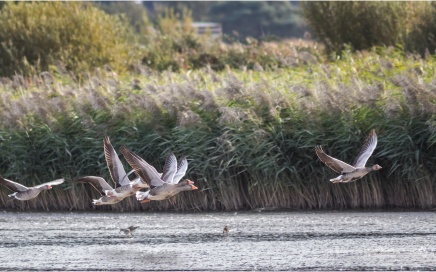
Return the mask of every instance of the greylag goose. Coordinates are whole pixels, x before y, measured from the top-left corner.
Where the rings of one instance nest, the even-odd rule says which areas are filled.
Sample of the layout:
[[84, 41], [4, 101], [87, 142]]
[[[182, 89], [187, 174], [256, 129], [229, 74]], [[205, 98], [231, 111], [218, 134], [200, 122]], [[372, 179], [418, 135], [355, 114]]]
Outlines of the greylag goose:
[[159, 200], [165, 200], [170, 198], [174, 196], [183, 191], [189, 191], [199, 189], [194, 185], [194, 182], [190, 180], [184, 180], [177, 184], [165, 183], [161, 186], [155, 187], [145, 192], [140, 191], [136, 192], [136, 199], [142, 203], [150, 202], [152, 200], [158, 201]]
[[15, 199], [23, 201], [32, 199], [38, 196], [41, 191], [51, 189], [53, 185], [58, 185], [63, 183], [65, 179], [59, 179], [41, 184], [31, 187], [27, 187], [21, 184], [4, 178], [0, 176], [0, 183], [8, 188], [13, 191], [15, 191], [13, 194], [7, 195], [11, 198], [15, 198]]
[[352, 166], [342, 161], [325, 154], [321, 146], [317, 146], [315, 149], [318, 157], [323, 162], [332, 169], [337, 172], [341, 174], [341, 175], [337, 177], [329, 180], [332, 182], [335, 183], [345, 183], [354, 181], [361, 178], [370, 172], [383, 168], [377, 164], [369, 167], [365, 167], [367, 161], [372, 154], [377, 144], [377, 136], [374, 129], [372, 129], [369, 135], [354, 162]]
[[141, 182], [139, 177], [132, 181], [130, 181], [118, 156], [110, 141], [108, 136], [105, 136], [104, 141], [104, 149], [105, 157], [107, 164], [111, 177], [114, 182], [118, 187], [104, 191], [106, 195], [112, 197], [122, 197], [124, 198], [133, 194], [138, 190], [142, 188], [149, 188], [147, 184]]
[[98, 199], [93, 199], [93, 204], [96, 205], [110, 205], [115, 204], [123, 200], [126, 197], [111, 197], [104, 194], [108, 190], [113, 190], [113, 188], [108, 184], [104, 178], [96, 176], [86, 176], [78, 179], [77, 182], [87, 183], [91, 184], [100, 194], [102, 196]]
[[139, 229], [139, 226], [129, 226], [129, 227], [124, 229], [120, 229], [120, 232], [124, 232], [123, 233], [130, 236], [131, 238], [133, 233], [138, 227]]
[[[148, 202], [152, 200], [165, 200], [183, 191], [189, 191], [199, 189], [193, 185], [194, 182], [190, 180], [186, 180], [173, 184], [176, 180], [175, 177], [180, 180], [183, 175], [176, 176], [177, 172], [177, 162], [174, 155], [172, 153], [167, 157], [163, 175], [159, 174], [154, 167], [149, 164], [125, 146], [121, 146], [121, 152], [140, 178], [153, 188], [146, 192], [137, 192], [136, 195], [138, 200], [142, 203]], [[179, 168], [182, 173], [184, 168]], [[164, 181], [161, 177], [162, 177], [169, 181]]]
[[[116, 186], [119, 187], [114, 188], [107, 183], [104, 178], [93, 176], [88, 176], [80, 178], [77, 182], [84, 182], [89, 183], [101, 194], [101, 198], [93, 201], [93, 205], [109, 205], [117, 203], [126, 197], [135, 194], [135, 192], [144, 187], [149, 185], [143, 184], [138, 177], [134, 181], [130, 181], [116, 152], [111, 144], [108, 135], [104, 139], [104, 152], [107, 165], [112, 179]], [[141, 182], [141, 186], [137, 184]]]

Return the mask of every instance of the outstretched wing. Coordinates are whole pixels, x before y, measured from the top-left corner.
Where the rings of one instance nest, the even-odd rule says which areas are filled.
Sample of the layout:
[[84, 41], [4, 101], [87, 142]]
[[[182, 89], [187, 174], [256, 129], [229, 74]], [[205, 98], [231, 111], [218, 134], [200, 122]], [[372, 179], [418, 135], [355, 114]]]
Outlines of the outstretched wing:
[[38, 188], [42, 187], [46, 185], [50, 185], [50, 186], [54, 185], [58, 185], [63, 183], [64, 181], [64, 179], [58, 179], [56, 180], [40, 184], [34, 187]]
[[165, 183], [160, 177], [162, 176], [156, 170], [156, 169], [140, 157], [132, 152], [128, 147], [122, 146], [120, 150], [123, 155], [132, 168], [134, 169], [136, 174], [146, 183], [150, 186], [154, 186], [156, 187], [161, 186]]
[[175, 175], [177, 171], [178, 166], [177, 164], [177, 160], [173, 152], [169, 152], [171, 153], [166, 157], [166, 159], [162, 175], [161, 179], [165, 182], [172, 183]]
[[104, 151], [107, 164], [112, 179], [116, 186], [115, 187], [127, 185], [131, 182], [130, 181], [127, 176], [123, 166], [115, 150], [111, 144], [108, 136], [105, 136], [104, 141]]
[[324, 152], [321, 146], [316, 146], [315, 149], [317, 155], [319, 159], [332, 169], [337, 172], [340, 173], [346, 173], [351, 172], [356, 169], [352, 166], [340, 160], [334, 158], [324, 153]]
[[138, 226], [130, 226], [126, 229], [128, 229], [132, 232], [138, 228], [140, 227]]
[[77, 182], [88, 183], [90, 183], [101, 195], [105, 195], [105, 190], [112, 190], [113, 188], [106, 182], [104, 178], [96, 176], [86, 176], [78, 179]]
[[1, 176], [0, 177], [0, 184], [4, 185], [5, 186], [11, 190], [16, 192], [19, 191], [27, 191], [29, 188], [23, 185], [13, 181], [6, 179]]
[[185, 156], [183, 156], [178, 162], [177, 167], [177, 171], [173, 179], [173, 182], [171, 183], [175, 184], [179, 183], [179, 182], [186, 173], [186, 172], [188, 168], [188, 162]]
[[376, 147], [377, 143], [377, 136], [374, 129], [372, 129], [368, 137], [365, 141], [360, 151], [353, 164], [354, 167], [365, 167], [367, 161], [372, 154]]

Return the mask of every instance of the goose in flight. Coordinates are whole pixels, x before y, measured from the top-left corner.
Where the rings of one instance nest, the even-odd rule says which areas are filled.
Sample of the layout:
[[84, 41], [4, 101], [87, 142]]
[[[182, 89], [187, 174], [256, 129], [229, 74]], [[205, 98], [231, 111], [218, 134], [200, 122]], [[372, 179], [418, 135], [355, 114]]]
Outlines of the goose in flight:
[[[108, 135], [104, 139], [104, 152], [107, 165], [112, 179], [115, 184], [116, 188], [114, 188], [106, 182], [104, 178], [96, 176], [86, 176], [79, 179], [77, 181], [91, 184], [101, 195], [100, 199], [93, 199], [93, 205], [111, 205], [119, 202], [129, 196], [135, 194], [135, 192], [144, 187], [148, 187], [148, 185], [142, 183], [138, 177], [134, 181], [130, 181], [116, 152], [111, 144]], [[138, 183], [144, 184], [138, 186]]]
[[38, 196], [41, 191], [52, 189], [52, 186], [62, 184], [64, 181], [64, 179], [59, 179], [41, 184], [31, 187], [27, 187], [21, 184], [4, 178], [0, 176], [0, 183], [14, 192], [13, 194], [7, 195], [11, 198], [15, 198], [15, 199], [23, 201], [32, 199]]
[[374, 129], [372, 129], [369, 135], [354, 162], [352, 166], [342, 161], [325, 154], [321, 146], [317, 146], [315, 149], [317, 155], [319, 159], [336, 172], [342, 174], [337, 177], [329, 180], [332, 182], [335, 183], [345, 183], [354, 181], [361, 178], [370, 172], [383, 168], [377, 164], [367, 167], [365, 166], [367, 161], [372, 154], [377, 144], [377, 136]]
[[138, 178], [137, 178], [132, 181], [129, 180], [128, 176], [131, 172], [127, 175], [122, 164], [117, 154], [110, 141], [108, 136], [105, 136], [104, 141], [104, 151], [105, 157], [109, 171], [110, 175], [116, 186], [116, 188], [107, 190], [105, 192], [106, 195], [112, 197], [122, 197], [124, 198], [133, 194], [138, 190], [142, 188], [148, 188], [148, 185], [144, 183]]
[[182, 158], [180, 162], [181, 167], [177, 167], [177, 162], [176, 158], [172, 152], [167, 156], [163, 174], [158, 173], [156, 169], [140, 157], [132, 152], [128, 147], [125, 146], [121, 147], [121, 152], [139, 177], [148, 184], [151, 188], [149, 191], [136, 193], [137, 198], [142, 204], [154, 200], [165, 200], [183, 191], [189, 191], [198, 189], [191, 180], [186, 179], [181, 182], [179, 182], [186, 172], [187, 166], [187, 162], [186, 158]]
[[90, 184], [100, 193], [101, 197], [98, 199], [93, 199], [93, 204], [96, 205], [110, 205], [115, 204], [123, 200], [126, 197], [111, 197], [106, 195], [105, 192], [108, 190], [113, 190], [113, 188], [108, 184], [104, 178], [96, 176], [85, 176], [78, 179], [77, 182], [85, 183], [89, 183]]

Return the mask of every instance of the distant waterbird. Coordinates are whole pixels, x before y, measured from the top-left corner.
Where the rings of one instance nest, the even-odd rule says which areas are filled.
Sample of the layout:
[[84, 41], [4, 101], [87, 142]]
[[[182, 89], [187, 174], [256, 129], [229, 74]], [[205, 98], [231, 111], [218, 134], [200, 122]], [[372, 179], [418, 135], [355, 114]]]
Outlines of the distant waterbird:
[[223, 234], [229, 234], [230, 230], [230, 227], [226, 225], [223, 230]]
[[27, 187], [21, 184], [4, 178], [0, 176], [0, 183], [14, 192], [13, 194], [7, 195], [11, 198], [12, 198], [23, 201], [29, 200], [34, 198], [38, 196], [41, 191], [52, 189], [52, 186], [62, 184], [64, 181], [64, 179], [59, 179], [52, 181], [44, 183], [31, 187]]
[[352, 166], [342, 161], [325, 154], [321, 146], [317, 146], [315, 149], [317, 155], [319, 159], [332, 169], [337, 172], [341, 174], [341, 175], [337, 177], [329, 180], [332, 182], [335, 183], [344, 183], [351, 182], [357, 180], [361, 178], [370, 172], [383, 168], [377, 164], [367, 167], [365, 166], [367, 161], [372, 154], [376, 147], [377, 143], [377, 136], [374, 129], [372, 129], [369, 135], [354, 162]]
[[129, 227], [121, 229], [120, 228], [120, 232], [122, 232], [126, 235], [130, 236], [131, 237], [133, 236], [133, 232], [138, 228], [140, 227], [138, 226], [129, 226]]

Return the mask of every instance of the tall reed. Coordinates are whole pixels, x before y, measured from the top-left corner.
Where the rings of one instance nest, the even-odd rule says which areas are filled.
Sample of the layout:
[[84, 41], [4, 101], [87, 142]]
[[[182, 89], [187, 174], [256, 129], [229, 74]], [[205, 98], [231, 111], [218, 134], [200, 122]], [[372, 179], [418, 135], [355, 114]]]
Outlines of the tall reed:
[[[314, 209], [378, 208], [395, 207], [431, 208], [435, 206], [434, 194], [436, 166], [436, 91], [434, 59], [404, 54], [394, 50], [377, 48], [373, 51], [345, 55], [334, 63], [316, 62], [287, 69], [248, 71], [229, 70], [217, 73], [209, 69], [184, 73], [163, 72], [158, 74], [142, 68], [122, 78], [117, 78], [110, 74], [98, 73], [83, 81], [64, 75], [46, 73], [22, 80], [18, 75], [12, 80], [3, 79], [0, 88], [0, 117], [2, 121], [0, 133], [0, 172], [4, 177], [31, 185], [62, 177], [68, 181], [31, 201], [20, 203], [7, 200], [8, 189], [0, 188], [1, 207], [28, 210], [182, 210], [186, 211], [256, 209], [261, 208]], [[71, 182], [84, 175], [100, 175], [110, 180], [105, 163], [102, 143], [104, 135], [109, 135], [116, 149], [125, 144], [160, 171], [170, 149], [178, 156], [187, 155], [189, 162], [187, 177], [194, 180], [199, 190], [180, 194], [174, 200], [141, 205], [133, 197], [113, 206], [92, 207], [91, 199], [99, 196], [90, 186]], [[321, 144], [329, 154], [351, 163], [372, 127], [376, 130], [380, 141], [368, 164], [379, 163], [383, 169], [351, 184], [332, 184], [327, 180], [337, 175], [317, 159], [314, 147]]]

